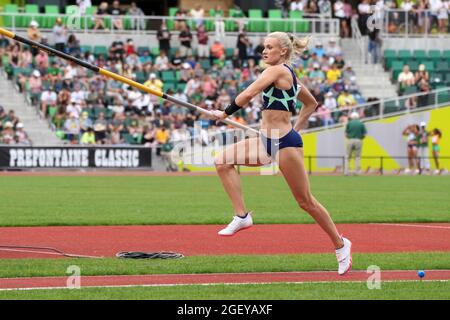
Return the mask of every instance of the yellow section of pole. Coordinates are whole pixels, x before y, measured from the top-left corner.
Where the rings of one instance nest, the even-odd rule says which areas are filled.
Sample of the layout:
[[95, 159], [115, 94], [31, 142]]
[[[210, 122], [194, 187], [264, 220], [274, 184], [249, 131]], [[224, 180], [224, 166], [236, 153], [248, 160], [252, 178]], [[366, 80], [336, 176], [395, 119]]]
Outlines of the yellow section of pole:
[[0, 28], [0, 34], [4, 35], [5, 36], [13, 39], [15, 36], [15, 34], [14, 33], [9, 31], [2, 28]]
[[109, 71], [102, 68], [99, 68], [99, 73], [106, 76], [127, 84], [134, 87], [159, 97], [163, 97], [164, 93], [163, 92], [154, 90], [144, 85], [125, 77]]

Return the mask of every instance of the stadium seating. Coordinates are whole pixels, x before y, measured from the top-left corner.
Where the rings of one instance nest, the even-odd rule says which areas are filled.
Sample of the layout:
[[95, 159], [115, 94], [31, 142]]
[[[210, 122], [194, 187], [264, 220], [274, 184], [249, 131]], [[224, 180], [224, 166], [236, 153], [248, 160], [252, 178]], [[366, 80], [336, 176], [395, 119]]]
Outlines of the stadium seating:
[[[58, 16], [45, 16], [43, 20], [43, 27], [48, 28], [52, 28], [55, 24], [57, 17]], [[45, 5], [45, 14], [51, 15], [55, 15], [59, 14], [59, 7], [55, 5]]]

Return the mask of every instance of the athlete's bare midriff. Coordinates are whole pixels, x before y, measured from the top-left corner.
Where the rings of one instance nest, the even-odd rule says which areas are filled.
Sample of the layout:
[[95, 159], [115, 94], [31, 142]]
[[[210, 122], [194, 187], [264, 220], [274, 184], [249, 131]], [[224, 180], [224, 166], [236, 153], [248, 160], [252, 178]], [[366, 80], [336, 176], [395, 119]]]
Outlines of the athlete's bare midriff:
[[286, 111], [274, 110], [262, 110], [262, 116], [261, 129], [263, 132], [263, 134], [269, 138], [273, 138], [277, 139], [284, 136], [291, 131], [292, 125], [290, 120], [291, 116], [291, 112]]

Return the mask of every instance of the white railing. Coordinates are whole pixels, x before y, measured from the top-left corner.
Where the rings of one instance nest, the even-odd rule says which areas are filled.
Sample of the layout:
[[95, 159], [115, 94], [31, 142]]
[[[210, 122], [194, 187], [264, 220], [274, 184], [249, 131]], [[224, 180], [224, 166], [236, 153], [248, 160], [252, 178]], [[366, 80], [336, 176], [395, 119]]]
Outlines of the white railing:
[[[86, 33], [97, 33], [101, 32], [112, 33], [155, 33], [159, 28], [163, 20], [171, 24], [176, 21], [187, 21], [188, 25], [195, 26], [195, 19], [188, 17], [184, 18], [168, 16], [114, 16], [106, 15], [98, 16], [107, 21], [108, 26], [108, 30], [97, 29], [93, 29], [94, 22], [97, 16], [82, 16], [63, 14], [38, 14], [16, 13], [7, 13], [1, 12], [0, 16], [3, 20], [3, 26], [14, 31], [29, 27], [28, 26], [30, 20], [43, 21], [39, 27], [41, 29], [52, 29], [53, 23], [49, 24], [50, 19], [61, 18], [66, 26], [74, 31]], [[293, 19], [289, 18], [276, 19], [270, 18], [236, 18], [222, 17], [219, 19], [225, 23], [225, 30], [228, 32], [237, 32], [240, 25], [244, 24], [246, 32], [269, 33], [273, 31], [283, 31], [297, 33], [309, 33], [322, 35], [339, 36], [339, 20], [318, 15], [320, 16], [312, 18]], [[205, 22], [207, 31], [214, 31], [214, 24], [218, 19], [214, 17], [205, 17], [201, 19]], [[121, 19], [125, 28], [119, 31], [111, 26], [114, 19]], [[135, 29], [128, 28], [133, 20]], [[24, 21], [28, 22], [26, 25]]]
[[365, 63], [367, 63], [367, 52], [368, 50], [367, 45], [365, 39], [362, 35], [359, 28], [357, 19], [356, 17], [352, 17], [351, 21], [352, 37], [353, 41], [357, 45], [359, 50], [360, 60], [364, 62]]
[[[384, 9], [381, 15], [383, 21], [378, 25], [382, 26], [381, 31], [381, 35], [384, 37], [402, 37], [406, 38], [413, 37], [450, 37], [449, 29], [446, 22], [445, 30], [441, 33], [439, 30], [438, 24], [437, 16], [430, 10], [415, 10], [407, 11], [400, 9]], [[435, 27], [438, 32], [431, 32]]]

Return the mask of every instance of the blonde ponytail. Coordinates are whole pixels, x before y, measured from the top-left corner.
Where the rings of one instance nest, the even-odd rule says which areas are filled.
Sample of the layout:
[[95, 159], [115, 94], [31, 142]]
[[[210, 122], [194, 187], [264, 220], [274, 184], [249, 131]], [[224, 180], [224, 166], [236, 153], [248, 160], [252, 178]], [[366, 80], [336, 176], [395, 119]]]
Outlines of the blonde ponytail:
[[293, 34], [282, 32], [272, 32], [267, 37], [275, 38], [278, 39], [282, 48], [287, 48], [288, 50], [287, 54], [285, 59], [288, 64], [291, 64], [294, 59], [302, 54], [305, 49], [307, 48], [311, 37], [309, 36], [302, 38], [297, 37]]

